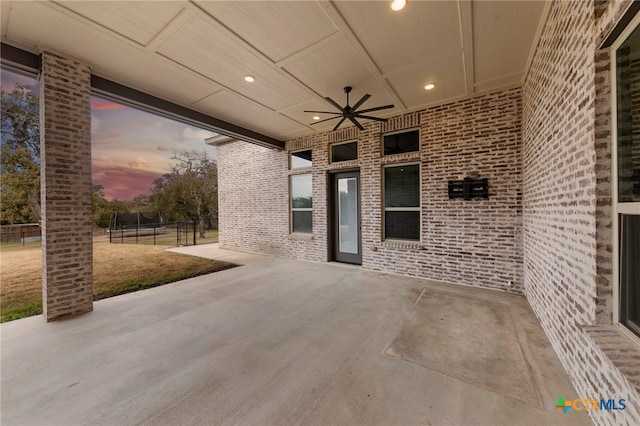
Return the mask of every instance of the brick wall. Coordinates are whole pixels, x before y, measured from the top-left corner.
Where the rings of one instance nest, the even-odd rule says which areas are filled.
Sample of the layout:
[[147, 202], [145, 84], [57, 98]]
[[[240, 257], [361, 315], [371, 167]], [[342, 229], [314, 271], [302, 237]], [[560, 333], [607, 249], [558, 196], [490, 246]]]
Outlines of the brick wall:
[[[361, 189], [363, 268], [516, 292], [522, 291], [521, 194], [521, 89], [512, 89], [393, 118], [387, 123], [366, 123], [364, 132], [353, 127], [288, 141], [285, 151], [266, 150], [240, 141], [220, 145], [220, 242], [223, 247], [274, 254], [308, 260], [325, 261], [329, 259], [327, 219], [328, 212], [327, 187], [329, 171], [357, 168], [361, 170]], [[384, 164], [420, 163], [422, 176], [422, 240], [419, 244], [382, 241], [382, 177]], [[310, 172], [313, 177], [313, 235], [290, 235], [288, 220], [288, 173]], [[489, 179], [489, 199], [448, 200], [447, 181], [470, 173]], [[381, 150], [382, 133], [420, 128], [421, 152], [382, 157]], [[359, 160], [342, 163], [329, 163], [329, 144], [358, 139]], [[311, 147], [313, 154], [313, 164], [310, 170], [288, 171], [288, 151]]]
[[596, 322], [609, 325], [612, 321], [612, 253], [611, 184], [611, 117], [610, 56], [608, 50], [597, 51], [595, 58], [595, 71], [596, 95], [594, 103], [595, 109], [595, 138], [596, 160], [595, 168], [596, 180], [596, 253], [597, 258], [596, 271]]
[[524, 272], [525, 294], [580, 395], [586, 398], [625, 398], [628, 408], [624, 411], [589, 411], [596, 424], [640, 424], [640, 350], [611, 324], [611, 282], [610, 95], [609, 57], [607, 52], [596, 50], [596, 41], [603, 41], [629, 2], [554, 2], [523, 88], [523, 197], [524, 219]]
[[252, 252], [267, 253], [283, 256], [287, 253], [284, 238], [288, 232], [288, 201], [287, 176], [288, 160], [284, 151], [273, 150], [245, 142], [224, 143], [218, 146], [219, 164], [219, 212], [220, 246], [225, 248]]
[[43, 308], [45, 318], [49, 321], [57, 318], [91, 311], [93, 304], [92, 261], [92, 215], [91, 156], [90, 69], [88, 65], [79, 61], [51, 51], [43, 51], [42, 56], [42, 68], [40, 76], [41, 151], [41, 178], [43, 281]]
[[[326, 239], [317, 236], [326, 234], [326, 203], [321, 202], [326, 199], [326, 189], [322, 186], [327, 177], [322, 174], [322, 162], [317, 149], [313, 149], [313, 167], [288, 171], [288, 152], [264, 148], [245, 142], [237, 141], [218, 145], [219, 165], [219, 212], [220, 246], [224, 248], [318, 261], [327, 261]], [[313, 234], [291, 234], [289, 220], [289, 176], [293, 174], [306, 174], [311, 172], [313, 181]], [[321, 146], [326, 138], [318, 135], [289, 143], [289, 150], [296, 150]]]
[[[416, 114], [420, 129], [421, 151], [417, 157], [410, 154], [381, 157], [380, 133], [372, 132], [369, 139], [363, 141], [362, 175], [368, 178], [363, 183], [363, 218], [369, 218], [366, 228], [363, 222], [363, 266], [370, 269], [422, 277], [449, 282], [518, 292], [522, 289], [521, 215], [521, 94], [519, 89], [513, 89], [429, 109]], [[382, 241], [381, 193], [382, 165], [406, 162], [420, 162], [422, 177], [422, 240], [420, 245]], [[489, 199], [448, 199], [447, 182], [470, 174], [489, 179]], [[400, 123], [385, 123], [385, 131], [393, 131], [405, 127]]]

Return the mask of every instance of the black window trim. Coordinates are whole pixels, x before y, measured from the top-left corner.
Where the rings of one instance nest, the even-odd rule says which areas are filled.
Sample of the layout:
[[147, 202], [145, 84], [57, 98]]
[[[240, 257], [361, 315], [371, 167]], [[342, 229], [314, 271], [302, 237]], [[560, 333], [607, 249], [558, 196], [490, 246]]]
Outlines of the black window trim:
[[[296, 173], [288, 175], [288, 194], [289, 202], [288, 200], [289, 208], [289, 234], [304, 235], [313, 235], [313, 198], [312, 199], [312, 208], [305, 208], [293, 207], [293, 179], [297, 176], [310, 176], [312, 181], [312, 192], [313, 190], [313, 176], [311, 172], [303, 172], [301, 173]], [[297, 231], [294, 230], [293, 215], [294, 211], [310, 211], [312, 216], [311, 228], [311, 232], [307, 232]], [[300, 170], [304, 170], [302, 167]], [[311, 196], [313, 197], [313, 191]]]
[[[421, 131], [420, 127], [409, 127], [411, 128], [406, 128], [398, 130], [390, 131], [391, 132], [382, 133], [380, 137], [380, 141], [381, 157], [391, 157], [399, 155], [409, 155], [413, 154], [420, 153], [422, 149], [421, 138]], [[411, 151], [403, 153], [391, 154], [385, 154], [384, 149], [384, 137], [388, 136], [405, 133], [413, 132], [414, 131], [418, 131], [418, 149], [415, 151]]]
[[[359, 144], [359, 140], [355, 139], [354, 140], [350, 140], [333, 143], [329, 146], [329, 163], [332, 164], [336, 164], [343, 163], [349, 161], [355, 161], [359, 160], [360, 150]], [[357, 154], [355, 159], [338, 161], [333, 161], [333, 148], [336, 146], [350, 144], [352, 143], [356, 143], [356, 152]]]
[[636, 14], [632, 19], [628, 19], [625, 27], [618, 32], [618, 38], [610, 44], [611, 105], [612, 141], [611, 145], [612, 173], [611, 203], [612, 211], [613, 265], [615, 265], [613, 269], [613, 321], [625, 335], [629, 336], [635, 343], [640, 345], [640, 331], [633, 324], [629, 324], [628, 299], [626, 294], [628, 290], [623, 282], [622, 259], [623, 231], [622, 215], [640, 215], [640, 202], [619, 200], [618, 169], [618, 101], [617, 96], [618, 88], [617, 51], [630, 36], [635, 31], [640, 27], [640, 14]]
[[[423, 199], [422, 188], [422, 161], [410, 161], [408, 162], [404, 162], [384, 164], [381, 170], [382, 175], [381, 180], [382, 187], [381, 190], [381, 201], [382, 213], [381, 217], [382, 227], [382, 241], [395, 242], [403, 242], [422, 243], [423, 228], [422, 219], [422, 203]], [[411, 166], [413, 165], [418, 166], [418, 187], [419, 198], [418, 207], [392, 207], [388, 208], [386, 207], [385, 180], [386, 179], [385, 170], [389, 168], [407, 166]], [[419, 227], [418, 232], [419, 238], [416, 240], [393, 238], [387, 238], [385, 231], [386, 227], [385, 216], [386, 211], [419, 211]]]

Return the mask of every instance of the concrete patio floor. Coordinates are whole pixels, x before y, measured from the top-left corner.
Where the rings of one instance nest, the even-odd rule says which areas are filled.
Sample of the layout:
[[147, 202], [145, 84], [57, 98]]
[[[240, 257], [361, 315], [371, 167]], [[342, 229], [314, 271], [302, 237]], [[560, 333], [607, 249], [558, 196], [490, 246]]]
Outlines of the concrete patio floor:
[[242, 252], [223, 249], [220, 248], [218, 243], [212, 243], [210, 244], [204, 244], [172, 248], [166, 249], [168, 251], [215, 260], [224, 261], [242, 265], [246, 265], [262, 261], [268, 259], [273, 258], [273, 256]]
[[554, 407], [558, 397], [578, 398], [525, 298], [492, 291], [369, 272], [352, 267], [270, 258], [244, 266], [98, 302], [91, 314], [47, 324], [41, 316], [1, 324], [1, 425], [157, 424], [162, 425], [209, 424], [277, 425], [294, 424], [331, 425], [472, 425], [537, 425], [592, 424], [584, 411], [564, 413]]

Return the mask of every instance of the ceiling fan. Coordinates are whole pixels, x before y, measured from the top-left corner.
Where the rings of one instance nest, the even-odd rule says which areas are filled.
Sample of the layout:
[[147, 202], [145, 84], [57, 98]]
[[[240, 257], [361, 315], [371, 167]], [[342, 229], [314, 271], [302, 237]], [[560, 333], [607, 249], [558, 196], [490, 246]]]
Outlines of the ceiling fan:
[[355, 118], [359, 118], [384, 122], [388, 121], [388, 119], [365, 115], [363, 114], [366, 113], [385, 109], [394, 108], [394, 105], [386, 105], [357, 111], [358, 108], [372, 96], [369, 94], [365, 94], [355, 105], [351, 106], [349, 104], [349, 94], [352, 90], [352, 86], [348, 86], [343, 88], [347, 96], [347, 103], [345, 107], [341, 107], [339, 104], [329, 97], [324, 97], [327, 101], [337, 108], [340, 112], [319, 111], [303, 111], [307, 113], [313, 113], [332, 114], [337, 116], [310, 123], [312, 125], [335, 119], [342, 118], [333, 129], [333, 131], [337, 130], [340, 125], [347, 119], [357, 126], [360, 130], [364, 130], [364, 128]]

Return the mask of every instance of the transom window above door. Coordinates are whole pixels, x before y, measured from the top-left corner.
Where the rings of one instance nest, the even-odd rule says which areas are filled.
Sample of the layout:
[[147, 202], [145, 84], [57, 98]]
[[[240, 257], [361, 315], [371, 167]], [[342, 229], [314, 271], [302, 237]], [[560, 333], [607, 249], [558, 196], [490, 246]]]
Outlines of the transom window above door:
[[358, 158], [358, 144], [357, 141], [342, 143], [331, 145], [330, 149], [331, 153], [331, 162], [333, 163], [359, 159]]

